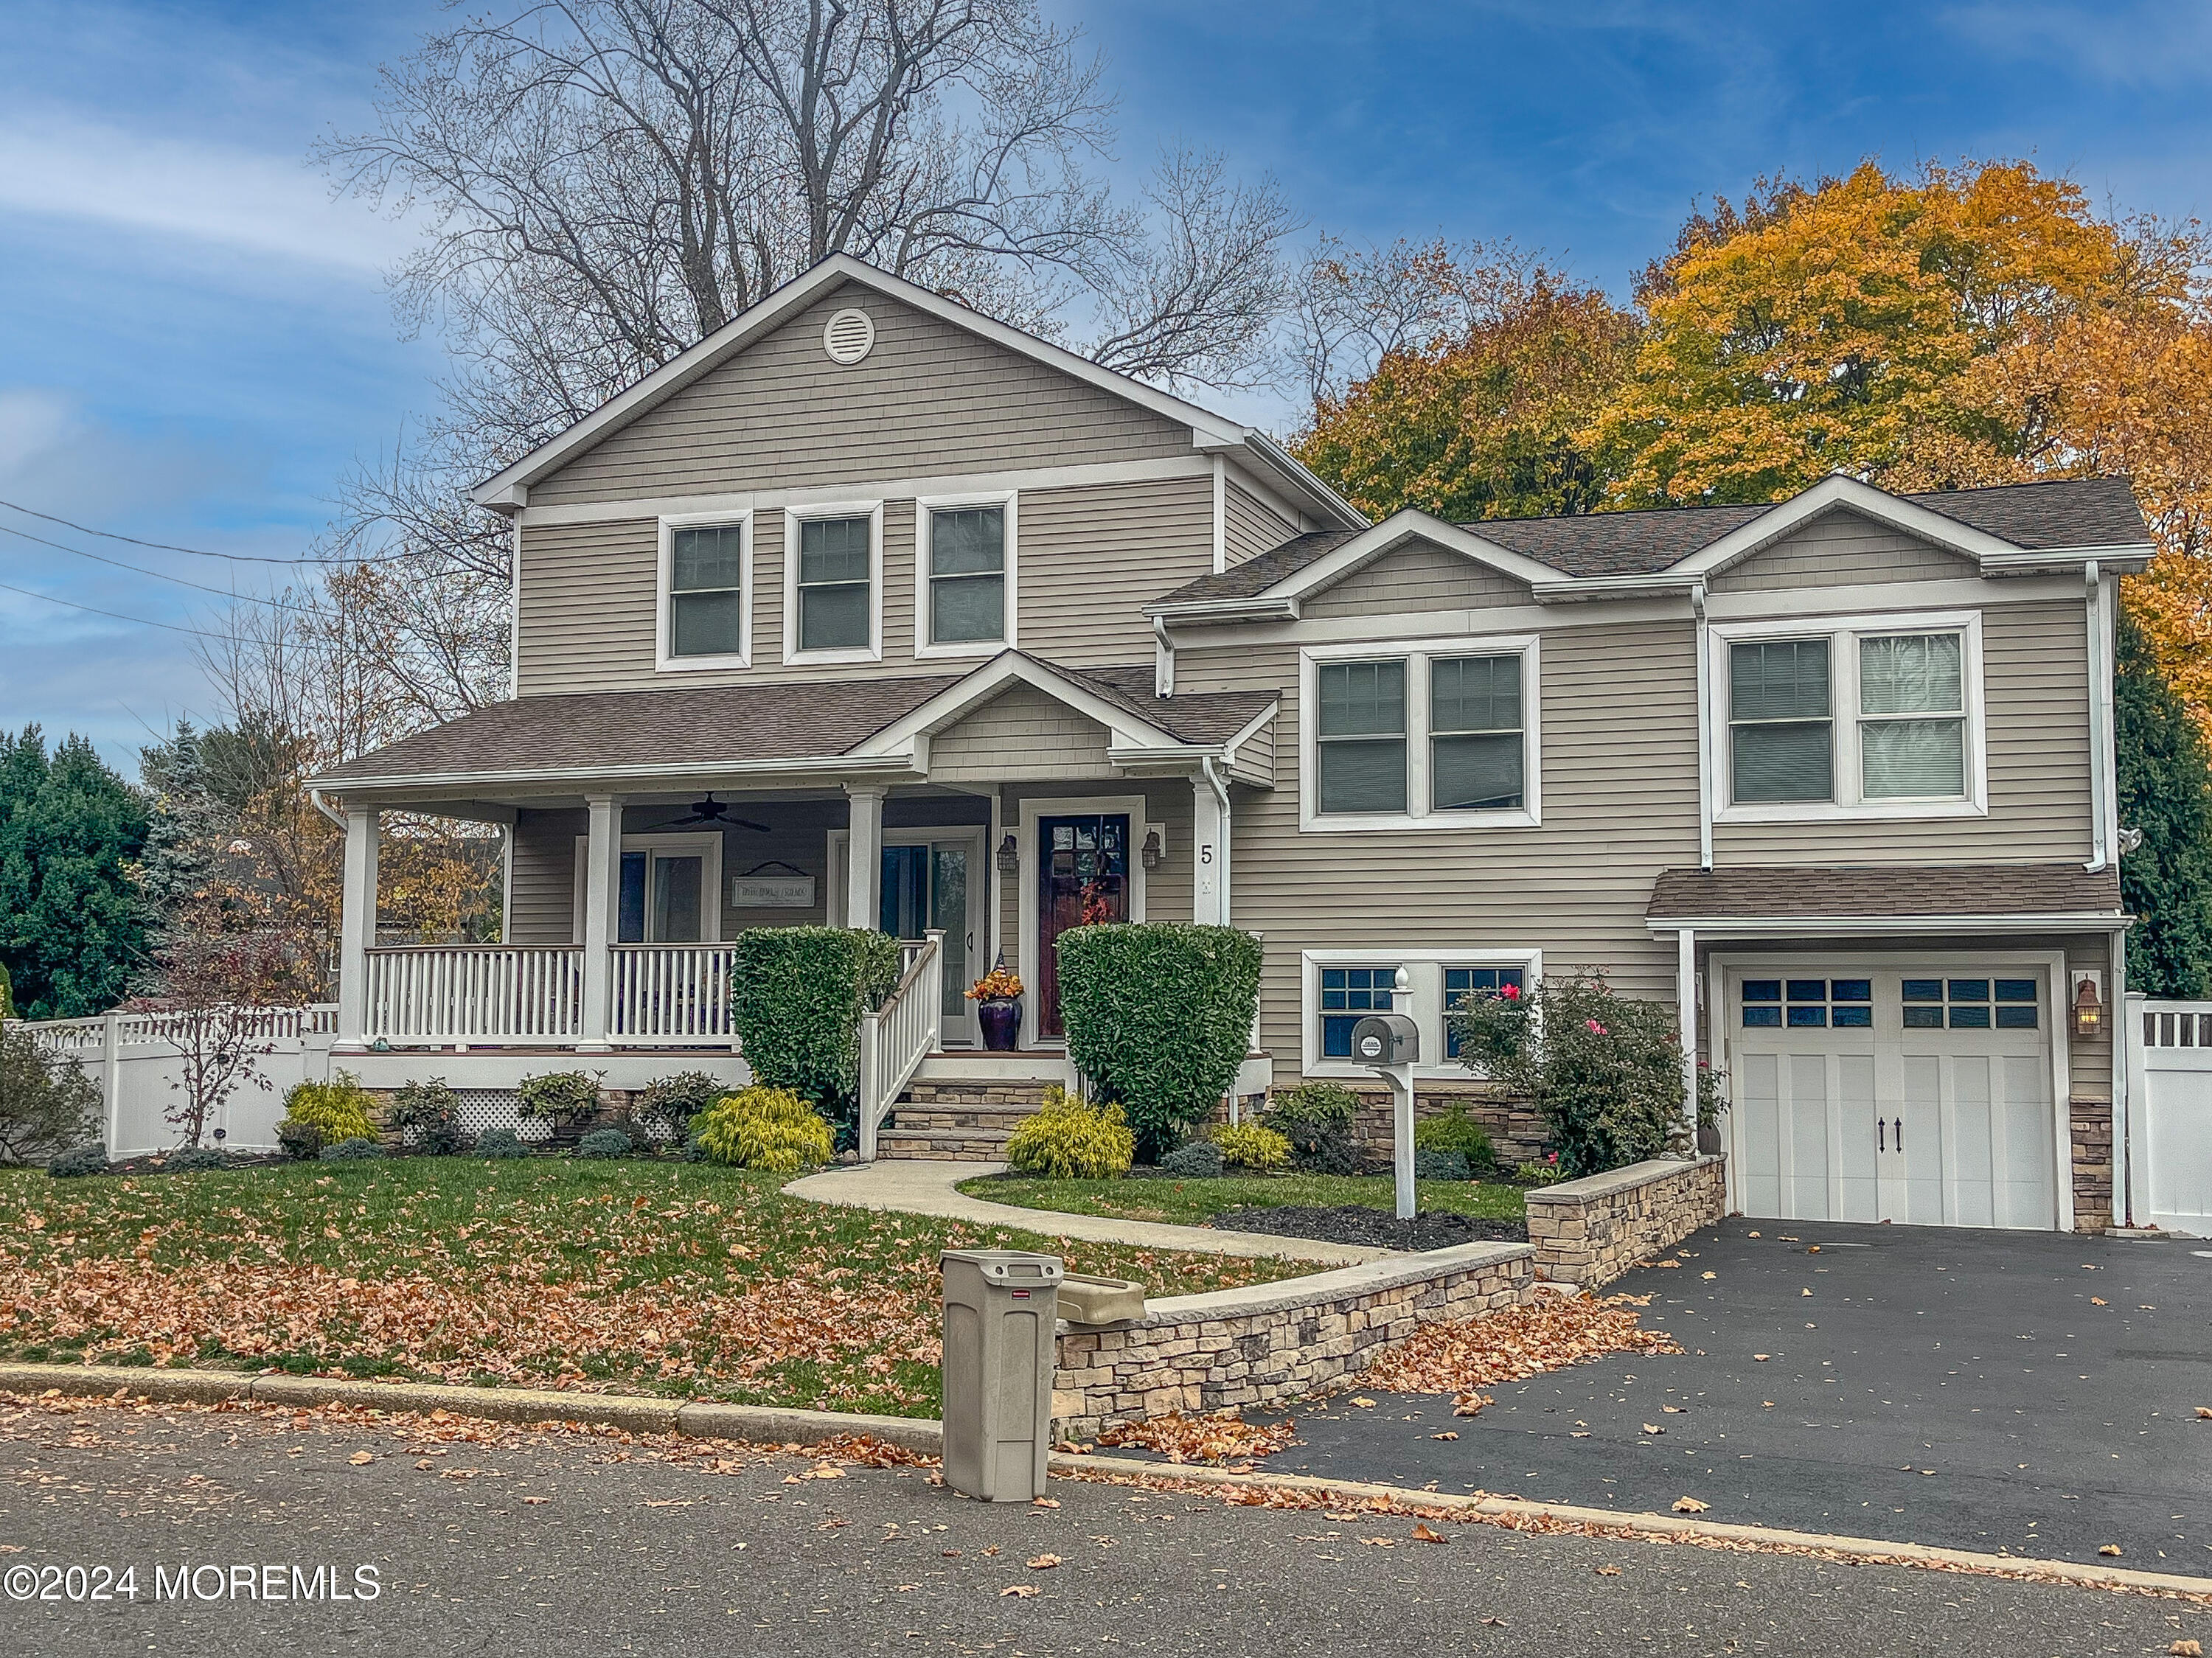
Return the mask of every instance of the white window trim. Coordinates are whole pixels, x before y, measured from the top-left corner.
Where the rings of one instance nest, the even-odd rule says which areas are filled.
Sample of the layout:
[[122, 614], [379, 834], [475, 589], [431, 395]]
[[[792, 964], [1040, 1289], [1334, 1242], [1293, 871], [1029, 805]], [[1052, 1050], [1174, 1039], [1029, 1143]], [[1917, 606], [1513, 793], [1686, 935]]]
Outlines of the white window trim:
[[[1712, 623], [1705, 710], [1717, 762], [1712, 768], [1713, 819], [1722, 824], [1980, 817], [1988, 815], [1986, 730], [1981, 611], [1948, 610]], [[1966, 793], [1962, 799], [1864, 800], [1860, 795], [1863, 780], [1860, 736], [1858, 636], [1952, 631], [1961, 634], [1965, 726]], [[1730, 732], [1730, 644], [1740, 641], [1817, 638], [1830, 641], [1834, 800], [1737, 805], [1733, 802], [1734, 761]]]
[[[811, 502], [786, 508], [783, 557], [783, 657], [786, 663], [796, 665], [881, 661], [883, 647], [883, 503], [882, 500]], [[870, 521], [870, 640], [867, 647], [803, 651], [799, 648], [799, 525], [805, 521], [866, 516]]]
[[1438, 950], [1337, 949], [1301, 950], [1301, 1072], [1308, 1077], [1376, 1079], [1380, 1073], [1352, 1060], [1322, 1057], [1321, 971], [1322, 968], [1400, 966], [1408, 973], [1414, 1018], [1419, 1029], [1422, 1060], [1413, 1068], [1416, 1078], [1479, 1081], [1479, 1073], [1446, 1054], [1443, 973], [1446, 967], [1516, 967], [1522, 969], [1525, 987], [1533, 989], [1542, 975], [1542, 951], [1536, 949], [1467, 948]]
[[[655, 631], [656, 671], [668, 672], [726, 671], [750, 667], [755, 593], [752, 517], [750, 511], [660, 515], [658, 519]], [[672, 655], [672, 558], [675, 531], [686, 528], [726, 527], [733, 525], [740, 530], [740, 649], [738, 653], [680, 656]]]
[[[702, 944], [720, 942], [723, 906], [721, 870], [724, 835], [719, 832], [648, 832], [623, 835], [623, 852], [698, 853], [702, 857]], [[583, 941], [587, 878], [587, 836], [574, 836], [574, 870], [572, 910], [572, 940], [580, 945]], [[647, 946], [666, 942], [647, 940]], [[683, 948], [684, 944], [670, 944], [666, 947]], [[639, 944], [619, 946], [636, 949]]]
[[[1300, 650], [1299, 807], [1301, 832], [1480, 829], [1541, 825], [1541, 701], [1540, 638], [1534, 633], [1312, 646]], [[1432, 658], [1517, 654], [1522, 658], [1522, 686], [1524, 805], [1521, 808], [1492, 810], [1432, 810], [1430, 803], [1430, 663]], [[1403, 659], [1407, 661], [1408, 811], [1402, 813], [1322, 814], [1319, 810], [1317, 670], [1323, 663]]]
[[[915, 653], [917, 659], [983, 659], [1018, 646], [1018, 491], [1001, 491], [919, 497], [915, 501]], [[1002, 639], [941, 644], [932, 641], [933, 595], [932, 584], [930, 517], [934, 511], [997, 507], [1004, 509], [1004, 562], [1005, 606]]]

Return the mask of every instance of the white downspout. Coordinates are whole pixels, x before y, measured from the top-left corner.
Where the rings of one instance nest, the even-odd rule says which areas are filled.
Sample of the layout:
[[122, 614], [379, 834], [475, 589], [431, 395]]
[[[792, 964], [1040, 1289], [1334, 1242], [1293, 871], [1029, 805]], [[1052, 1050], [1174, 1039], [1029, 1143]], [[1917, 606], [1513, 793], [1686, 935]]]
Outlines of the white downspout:
[[1677, 986], [1678, 1018], [1682, 1048], [1681, 1063], [1686, 1096], [1684, 1109], [1689, 1130], [1689, 1148], [1692, 1157], [1697, 1156], [1698, 1035], [1697, 1018], [1696, 944], [1694, 929], [1684, 926], [1678, 932]]
[[2128, 1003], [2125, 987], [2126, 931], [2117, 929], [2111, 934], [2110, 969], [2106, 1016], [2112, 1022], [2112, 1223], [2123, 1226], [2135, 1226], [2136, 1202], [2133, 1150], [2134, 1103], [2129, 1051], [2134, 1014]]
[[2111, 856], [2108, 827], [2112, 811], [2112, 734], [2109, 722], [2112, 666], [2108, 653], [2103, 586], [2097, 561], [2090, 560], [2085, 565], [2087, 595], [2087, 644], [2090, 697], [2089, 719], [2093, 854], [2085, 867], [2093, 872], [2106, 869]]
[[1691, 588], [1690, 598], [1694, 616], [1695, 668], [1698, 683], [1697, 694], [1699, 867], [1709, 872], [1713, 867], [1713, 768], [1711, 709], [1709, 706], [1711, 645], [1704, 584], [1700, 581]]
[[349, 827], [344, 815], [330, 805], [320, 788], [313, 787], [309, 790], [310, 801], [314, 809], [343, 832]]
[[1156, 616], [1153, 619], [1156, 658], [1155, 665], [1156, 696], [1170, 699], [1174, 694], [1175, 680], [1175, 659], [1174, 647], [1164, 617]]

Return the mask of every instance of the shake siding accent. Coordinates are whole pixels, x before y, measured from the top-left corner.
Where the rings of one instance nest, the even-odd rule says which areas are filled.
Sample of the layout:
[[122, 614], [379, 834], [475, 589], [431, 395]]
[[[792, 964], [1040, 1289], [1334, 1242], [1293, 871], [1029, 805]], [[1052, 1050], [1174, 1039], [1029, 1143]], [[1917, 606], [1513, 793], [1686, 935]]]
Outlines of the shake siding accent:
[[1276, 727], [1273, 793], [1237, 793], [1231, 900], [1235, 924], [1266, 934], [1261, 1031], [1282, 1081], [1297, 1076], [1300, 1063], [1300, 950], [1339, 948], [1540, 947], [1547, 970], [1603, 966], [1618, 989], [1671, 1002], [1674, 981], [1673, 944], [1650, 937], [1644, 914], [1657, 872], [1698, 859], [1693, 641], [1687, 628], [1643, 624], [1547, 632], [1542, 653], [1543, 819], [1540, 828], [1302, 834], [1298, 830], [1298, 678], [1295, 646], [1178, 652], [1178, 683], [1194, 690], [1282, 687], [1285, 701]]
[[574, 837], [586, 829], [586, 814], [580, 810], [522, 811], [514, 829], [513, 911], [507, 920], [506, 942], [519, 945], [566, 945], [574, 942]]
[[[1982, 614], [1990, 811], [1986, 817], [1715, 825], [1715, 853], [1721, 862], [1853, 864], [1921, 861], [1989, 862], [2056, 860], [2087, 856], [2091, 848], [2086, 618], [2081, 604], [2055, 603], [1988, 607]], [[1724, 741], [1716, 760], [1727, 764]]]
[[1076, 489], [1024, 491], [1019, 501], [1020, 643], [1024, 649], [1070, 665], [1110, 665], [1151, 660], [1154, 647], [1151, 625], [1140, 610], [1146, 600], [1212, 569], [1211, 479], [1197, 477]]
[[[846, 285], [531, 488], [533, 505], [594, 502], [676, 494], [834, 485], [838, 479], [933, 476], [1061, 464], [1186, 456], [1192, 452], [1190, 428], [857, 285]], [[865, 311], [876, 323], [876, 343], [866, 360], [848, 367], [831, 362], [822, 348], [823, 328], [832, 313], [848, 306]]]
[[1114, 776], [1108, 758], [1108, 730], [1034, 687], [1019, 686], [989, 701], [930, 741], [930, 773], [933, 782], [1017, 781], [1055, 779], [1097, 780]]
[[1225, 483], [1224, 513], [1227, 562], [1231, 565], [1268, 550], [1299, 533], [1299, 526], [1270, 504], [1231, 479]]
[[1531, 601], [1528, 586], [1493, 572], [1459, 554], [1418, 542], [1387, 554], [1340, 583], [1304, 599], [1302, 614], [1316, 617], [1372, 615], [1490, 604], [1523, 604]]
[[1766, 591], [1892, 581], [1971, 578], [1979, 572], [1973, 562], [1851, 513], [1836, 512], [1817, 519], [1718, 575], [1708, 584], [1713, 592]]

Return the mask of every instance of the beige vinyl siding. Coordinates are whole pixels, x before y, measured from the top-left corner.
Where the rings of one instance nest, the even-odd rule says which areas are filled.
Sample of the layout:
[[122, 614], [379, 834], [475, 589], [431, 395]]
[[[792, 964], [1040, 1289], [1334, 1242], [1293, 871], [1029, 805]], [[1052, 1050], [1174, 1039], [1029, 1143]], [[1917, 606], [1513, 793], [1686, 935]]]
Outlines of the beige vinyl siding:
[[1317, 618], [1401, 613], [1491, 604], [1522, 604], [1530, 602], [1532, 590], [1525, 584], [1500, 574], [1461, 555], [1421, 541], [1392, 550], [1334, 586], [1305, 598], [1302, 605], [1303, 615]]
[[[1832, 821], [1796, 823], [1716, 823], [1715, 850], [1718, 861], [1756, 864], [2047, 861], [2087, 857], [2091, 850], [2087, 669], [2085, 604], [2054, 602], [1990, 606], [1982, 612], [1990, 809], [1987, 817]], [[1717, 763], [1728, 764], [1725, 739], [1717, 745]]]
[[521, 695], [635, 688], [654, 683], [658, 534], [656, 521], [646, 519], [571, 525], [529, 525], [521, 531], [518, 616], [518, 687]]
[[886, 664], [910, 665], [915, 661], [918, 510], [911, 499], [885, 501], [882, 516], [883, 592], [880, 596], [883, 659]]
[[[1671, 1002], [1674, 967], [1673, 941], [1651, 938], [1644, 914], [1657, 872], [1698, 859], [1693, 639], [1686, 626], [1649, 624], [1568, 629], [1546, 634], [1541, 657], [1542, 825], [1534, 828], [1301, 833], [1298, 827], [1298, 674], [1294, 645], [1178, 653], [1178, 685], [1194, 691], [1279, 686], [1285, 699], [1276, 725], [1273, 792], [1237, 791], [1231, 893], [1235, 925], [1266, 934], [1261, 1032], [1282, 1082], [1296, 1078], [1300, 1062], [1300, 951], [1340, 948], [1540, 948], [1547, 971], [1604, 967], [1618, 989]], [[1624, 732], [1623, 708], [1635, 708], [1632, 738]]]
[[1231, 477], [1225, 482], [1224, 512], [1224, 538], [1227, 562], [1232, 565], [1273, 549], [1301, 532], [1299, 525], [1285, 516], [1282, 511], [1241, 485]]
[[506, 942], [517, 945], [564, 945], [577, 942], [574, 926], [574, 837], [586, 832], [586, 815], [582, 810], [521, 811], [514, 830], [511, 913], [507, 920]]
[[[2071, 1003], [2054, 1010], [2054, 1018], [2068, 1021], [2070, 1095], [2071, 1099], [2110, 1102], [2112, 1096], [2112, 1021], [2126, 1015], [2124, 1009], [2116, 1009], [2110, 969], [2109, 938], [2095, 935], [2068, 940], [2067, 954], [2069, 980], [2073, 969], [2094, 970], [2104, 975], [2100, 997], [2106, 1005], [2105, 1033], [2091, 1042], [2071, 1035]], [[2131, 1039], [2141, 1043], [2140, 1029], [2131, 1033]]]
[[1088, 667], [1151, 662], [1155, 645], [1143, 604], [1212, 569], [1212, 482], [1203, 477], [1091, 488], [1024, 491], [1019, 500], [1019, 641], [1023, 648], [1054, 661]]
[[1718, 575], [1707, 585], [1713, 592], [1767, 591], [1885, 582], [1975, 577], [1979, 568], [1972, 561], [1846, 510], [1822, 516]]
[[1007, 690], [930, 739], [930, 774], [933, 782], [1000, 782], [1065, 779], [1095, 780], [1113, 776], [1108, 757], [1108, 729], [1036, 688], [1024, 684]]
[[[860, 286], [845, 285], [530, 488], [532, 506], [594, 502], [679, 494], [830, 486], [843, 479], [928, 477], [1025, 467], [1189, 456], [1191, 428]], [[848, 305], [866, 312], [876, 324], [875, 346], [860, 363], [842, 367], [829, 360], [820, 343], [827, 319]]]
[[1238, 748], [1229, 769], [1233, 780], [1264, 788], [1273, 786], [1276, 734], [1280, 725], [1279, 716], [1246, 739]]

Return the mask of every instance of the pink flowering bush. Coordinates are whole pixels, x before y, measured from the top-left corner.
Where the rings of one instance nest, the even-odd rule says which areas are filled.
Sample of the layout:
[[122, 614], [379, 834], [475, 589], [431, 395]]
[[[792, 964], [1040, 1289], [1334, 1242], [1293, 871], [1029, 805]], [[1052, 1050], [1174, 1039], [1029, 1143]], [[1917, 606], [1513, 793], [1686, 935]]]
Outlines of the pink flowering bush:
[[[1681, 1055], [1674, 1010], [1668, 1005], [1618, 995], [1600, 974], [1549, 975], [1521, 993], [1468, 996], [1448, 1016], [1460, 1040], [1461, 1060], [1474, 1070], [1524, 1096], [1547, 1121], [1560, 1167], [1569, 1178], [1600, 1173], [1688, 1145]], [[1718, 1109], [1718, 1077], [1700, 1072], [1700, 1114]]]

